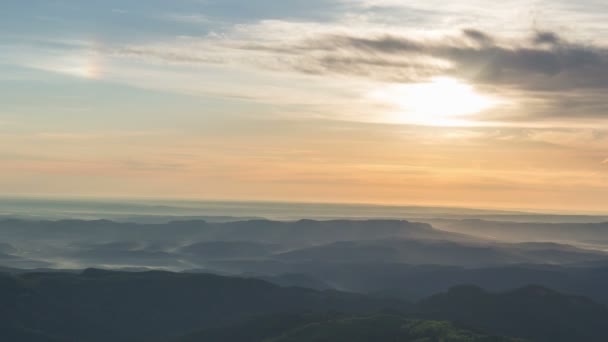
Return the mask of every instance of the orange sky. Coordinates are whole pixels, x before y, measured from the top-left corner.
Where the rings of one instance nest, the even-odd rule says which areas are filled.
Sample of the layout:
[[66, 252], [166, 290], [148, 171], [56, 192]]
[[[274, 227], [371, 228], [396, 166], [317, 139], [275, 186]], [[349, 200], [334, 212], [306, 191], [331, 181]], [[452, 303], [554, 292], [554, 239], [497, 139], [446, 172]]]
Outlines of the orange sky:
[[1, 46], [0, 75], [0, 193], [7, 195], [101, 196], [374, 203], [608, 212], [608, 66], [608, 23], [596, 14], [608, 12], [608, 5], [595, 1], [506, 1], [491, 6], [480, 0], [455, 1], [321, 0], [288, 3], [232, 1], [220, 7], [211, 2], [161, 2], [142, 6], [140, 1], [120, 1], [120, 8], [85, 1], [68, 8], [50, 1], [31, 8], [15, 2], [8, 6]]

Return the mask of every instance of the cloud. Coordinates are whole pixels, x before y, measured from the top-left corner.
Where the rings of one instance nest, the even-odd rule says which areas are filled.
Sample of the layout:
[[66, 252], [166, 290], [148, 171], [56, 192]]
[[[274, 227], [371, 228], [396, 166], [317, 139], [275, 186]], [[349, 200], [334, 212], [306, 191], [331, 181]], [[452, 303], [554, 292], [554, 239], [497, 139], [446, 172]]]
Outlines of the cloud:
[[173, 63], [216, 64], [220, 64], [224, 62], [222, 58], [211, 56], [213, 55], [204, 55], [193, 53], [183, 53], [183, 51], [175, 51], [170, 47], [156, 47], [134, 46], [126, 46], [128, 47], [116, 48], [109, 48], [105, 50], [112, 55], [124, 57], [140, 57], [150, 59], [155, 59]]
[[[459, 34], [449, 34], [433, 38], [420, 37], [415, 34], [399, 35], [393, 33], [365, 34], [315, 26], [269, 21], [260, 24], [256, 27], [242, 26], [239, 32], [217, 36], [209, 36], [199, 39], [191, 37], [180, 38], [172, 43], [150, 46], [128, 46], [116, 49], [114, 53], [141, 57], [145, 56], [170, 62], [207, 63], [237, 62], [275, 70], [294, 71], [309, 74], [366, 77], [374, 80], [396, 82], [413, 82], [436, 76], [452, 76], [468, 80], [481, 85], [514, 87], [522, 90], [547, 92], [580, 89], [608, 89], [608, 48], [569, 41], [560, 37], [556, 32], [539, 31], [529, 36], [518, 39], [503, 39], [477, 29], [465, 29]], [[250, 27], [251, 33], [244, 32]]]
[[[457, 78], [487, 94], [505, 99], [510, 105], [498, 106], [479, 117], [480, 122], [519, 125], [550, 125], [558, 122], [563, 127], [573, 121], [578, 125], [587, 127], [597, 125], [596, 119], [607, 119], [608, 103], [604, 95], [608, 87], [608, 49], [600, 45], [592, 45], [565, 38], [552, 31], [533, 31], [528, 34], [508, 38], [469, 27], [458, 32], [425, 34], [415, 31], [401, 32], [389, 29], [363, 30], [336, 25], [269, 20], [252, 25], [238, 25], [225, 32], [208, 34], [201, 37], [182, 36], [169, 40], [127, 45], [111, 44], [97, 47], [98, 55], [105, 55], [116, 70], [113, 77], [130, 81], [141, 80], [139, 74], [127, 77], [133, 68], [144, 70], [148, 80], [153, 73], [174, 76], [178, 91], [186, 86], [188, 93], [199, 94], [213, 90], [213, 94], [228, 93], [221, 90], [223, 82], [233, 95], [269, 103], [284, 103], [285, 96], [277, 98], [275, 90], [270, 91], [269, 84], [280, 84], [283, 89], [285, 77], [290, 77], [301, 89], [303, 84], [343, 84], [339, 88], [358, 83], [361, 98], [365, 98], [366, 91], [385, 83], [421, 83], [437, 77]], [[297, 103], [301, 103], [302, 93], [294, 90], [295, 85], [289, 88]], [[213, 83], [196, 81], [202, 73]], [[152, 82], [147, 83], [166, 87], [168, 82]], [[323, 103], [338, 102], [323, 96]], [[254, 82], [254, 90], [243, 86]], [[321, 103], [309, 96], [309, 103]], [[118, 67], [129, 70], [117, 74]], [[260, 87], [257, 80], [262, 81], [266, 86]], [[318, 111], [336, 112], [327, 108]], [[341, 106], [338, 111], [349, 111]], [[237, 85], [233, 79], [242, 79]]]
[[254, 2], [247, 0], [206, 0], [198, 2], [197, 6], [191, 6], [199, 9], [208, 15], [225, 20], [235, 20], [239, 22], [252, 21], [263, 19], [272, 19], [287, 18], [313, 20], [329, 20], [354, 5], [348, 1], [330, 0], [293, 0], [289, 1], [263, 0], [258, 0]]
[[162, 16], [163, 19], [180, 23], [193, 24], [199, 25], [200, 24], [210, 24], [215, 23], [213, 19], [206, 15], [200, 14], [170, 14]]
[[[434, 72], [448, 73], [480, 83], [499, 85], [507, 85], [529, 90], [548, 91], [587, 88], [608, 89], [608, 51], [605, 47], [589, 46], [577, 42], [571, 43], [561, 39], [557, 34], [549, 32], [537, 32], [530, 38], [519, 41], [509, 40], [500, 40], [482, 31], [469, 29], [463, 31], [461, 35], [453, 35], [431, 40], [423, 40], [405, 36], [383, 35], [372, 37], [365, 37], [349, 35], [332, 35], [308, 40], [286, 50], [284, 46], [273, 50], [276, 53], [288, 53], [300, 56], [308, 52], [308, 63], [320, 65], [329, 73], [348, 73], [350, 69], [340, 68], [333, 68], [325, 61], [348, 60], [363, 61], [366, 67], [386, 67], [386, 59], [402, 62], [424, 59], [420, 57], [450, 62], [452, 66], [449, 70], [430, 70]], [[421, 63], [415, 73], [425, 75], [430, 64]], [[394, 80], [394, 70], [386, 70], [385, 79]], [[251, 49], [271, 49], [267, 46], [244, 46]], [[359, 66], [352, 62], [353, 74], [358, 75]], [[412, 77], [404, 77], [403, 81], [410, 81]]]
[[538, 32], [537, 32], [533, 39], [534, 43], [539, 44], [559, 44], [563, 41], [561, 39], [555, 32], [540, 31]]
[[583, 121], [593, 118], [606, 118], [608, 114], [608, 103], [604, 95], [608, 88], [608, 47], [567, 40], [554, 32], [540, 31], [515, 39], [498, 37], [476, 29], [467, 29], [458, 34], [451, 34], [430, 38], [418, 37], [414, 34], [400, 35], [392, 33], [369, 35], [347, 33], [321, 34], [294, 42], [283, 43], [269, 42], [241, 44], [239, 49], [281, 57], [282, 64], [272, 63], [273, 67], [316, 75], [333, 76], [362, 77], [377, 81], [405, 83], [422, 82], [436, 76], [449, 76], [465, 80], [477, 86], [502, 95], [516, 96], [522, 110], [529, 114], [521, 117], [521, 113], [503, 113], [491, 118], [511, 121], [519, 118], [529, 122], [533, 119], [546, 120], [565, 118]]
[[482, 31], [474, 29], [464, 29], [463, 31], [463, 35], [476, 41], [482, 44], [490, 44], [494, 42], [494, 38]]
[[[300, 105], [313, 84], [326, 93], [323, 84], [341, 84], [335, 89], [345, 89], [355, 82], [359, 88], [350, 91], [364, 101], [368, 92], [391, 83], [421, 83], [437, 77], [451, 77], [471, 85], [480, 93], [506, 99], [511, 106], [501, 106], [484, 113], [480, 120], [522, 125], [538, 122], [577, 120], [586, 125], [597, 124], [592, 120], [608, 118], [608, 104], [603, 95], [608, 87], [608, 46], [588, 43], [571, 33], [528, 28], [527, 34], [522, 34], [520, 25], [513, 31], [480, 25], [464, 27], [458, 14], [462, 8], [453, 6], [441, 7], [438, 14], [431, 11], [433, 6], [415, 6], [411, 3], [388, 0], [382, 1], [328, 0], [300, 1], [284, 6], [264, 0], [253, 13], [246, 13], [239, 7], [243, 0], [198, 2], [200, 7], [174, 9], [170, 12], [157, 11], [149, 15], [163, 25], [173, 24], [177, 29], [144, 39], [108, 40], [82, 50], [93, 50], [106, 64], [104, 80], [196, 95], [209, 94], [215, 97], [254, 100], [270, 104], [285, 103], [286, 96], [274, 93], [279, 88], [290, 93]], [[457, 31], [446, 31], [442, 21], [437, 30], [426, 30], [424, 24], [415, 29], [408, 16], [407, 23], [380, 22], [376, 14], [391, 10], [402, 11], [430, 20], [458, 18]], [[55, 70], [95, 79], [97, 69], [83, 63], [82, 67], [67, 69], [52, 65]], [[309, 103], [343, 103], [346, 97], [330, 99], [316, 96], [308, 99]], [[56, 51], [51, 52], [57, 65], [78, 64]], [[319, 112], [333, 112], [326, 105], [315, 109]], [[357, 109], [340, 107], [338, 111], [347, 112]], [[318, 14], [327, 6], [327, 14]], [[48, 50], [62, 50], [59, 46]]]

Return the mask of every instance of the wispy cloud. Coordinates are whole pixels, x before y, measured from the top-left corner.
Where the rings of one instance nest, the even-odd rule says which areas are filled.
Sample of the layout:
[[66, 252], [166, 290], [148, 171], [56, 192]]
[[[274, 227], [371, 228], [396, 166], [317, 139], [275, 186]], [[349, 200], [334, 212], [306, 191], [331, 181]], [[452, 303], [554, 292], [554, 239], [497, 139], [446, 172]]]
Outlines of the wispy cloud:
[[160, 19], [178, 23], [190, 24], [195, 25], [202, 25], [221, 24], [221, 22], [214, 18], [204, 14], [200, 13], [173, 13], [171, 14], [164, 14], [160, 16], [159, 15]]
[[553, 31], [538, 31], [513, 37], [494, 35], [479, 29], [468, 28], [458, 32], [424, 34], [414, 31], [403, 33], [393, 29], [379, 30], [367, 30], [351, 29], [346, 26], [278, 21], [265, 21], [251, 25], [241, 25], [221, 34], [214, 33], [201, 37], [180, 37], [174, 40], [144, 44], [109, 47], [104, 52], [116, 57], [144, 59], [150, 62], [197, 65], [223, 65], [229, 68], [239, 68], [245, 73], [266, 70], [285, 74], [290, 77], [309, 76], [320, 79], [348, 79], [371, 83], [407, 83], [424, 82], [432, 78], [449, 76], [463, 80], [488, 92], [511, 98], [511, 102], [519, 104], [517, 112], [511, 107], [498, 108], [485, 116], [488, 121], [496, 120], [504, 123], [543, 122], [551, 123], [576, 120], [583, 125], [591, 124], [594, 119], [606, 119], [608, 105], [603, 95], [608, 88], [608, 47], [563, 37]]
[[[478, 30], [467, 29], [459, 35], [449, 35], [436, 39], [420, 39], [414, 36], [399, 36], [388, 34], [372, 36], [362, 36], [338, 34], [314, 37], [292, 45], [276, 44], [245, 44], [239, 48], [295, 56], [307, 66], [298, 68], [319, 73], [337, 73], [360, 75], [362, 70], [377, 68], [385, 72], [369, 73], [385, 80], [399, 82], [410, 82], [419, 75], [447, 73], [481, 83], [512, 86], [535, 91], [554, 91], [591, 88], [604, 89], [608, 87], [608, 50], [604, 47], [566, 41], [553, 32], [537, 32], [529, 38], [521, 40], [500, 39]], [[410, 75], [398, 72], [405, 65], [413, 66]]]

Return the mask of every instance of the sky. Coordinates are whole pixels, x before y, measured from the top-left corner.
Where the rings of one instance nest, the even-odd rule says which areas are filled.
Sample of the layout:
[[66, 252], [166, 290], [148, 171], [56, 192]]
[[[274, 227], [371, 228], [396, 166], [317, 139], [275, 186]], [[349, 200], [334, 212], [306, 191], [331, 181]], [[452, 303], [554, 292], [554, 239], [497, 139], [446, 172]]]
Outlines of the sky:
[[491, 3], [480, 0], [441, 1], [385, 0], [106, 0], [2, 0], [0, 4], [0, 194], [24, 196], [76, 196], [369, 203], [596, 212], [608, 212], [608, 1], [602, 0], [509, 0]]

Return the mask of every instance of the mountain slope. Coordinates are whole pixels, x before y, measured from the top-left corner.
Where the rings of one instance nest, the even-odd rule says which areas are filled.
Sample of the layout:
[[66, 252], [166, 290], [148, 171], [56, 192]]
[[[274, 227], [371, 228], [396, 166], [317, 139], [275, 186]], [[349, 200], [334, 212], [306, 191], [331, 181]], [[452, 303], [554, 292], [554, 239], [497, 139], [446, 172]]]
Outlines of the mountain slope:
[[371, 342], [381, 341], [386, 342], [396, 341], [403, 342], [429, 342], [433, 341], [450, 342], [514, 342], [519, 340], [509, 338], [488, 336], [483, 334], [459, 328], [447, 322], [414, 320], [395, 315], [381, 314], [370, 316], [348, 316], [331, 314], [321, 316], [301, 315], [288, 315], [265, 317], [222, 329], [211, 329], [193, 334], [177, 339], [172, 342], [198, 342], [211, 341], [234, 342]]
[[531, 286], [503, 293], [489, 293], [476, 286], [459, 286], [451, 289], [447, 292], [433, 296], [420, 302], [417, 306], [417, 311], [425, 317], [451, 320], [498, 334], [521, 337], [540, 342], [604, 341], [608, 335], [608, 308], [583, 297], [566, 295], [538, 286]]
[[488, 336], [457, 328], [448, 322], [408, 320], [397, 316], [374, 316], [372, 317], [359, 317], [338, 319], [309, 325], [292, 330], [279, 337], [268, 339], [267, 342], [373, 342], [377, 341], [424, 342], [428, 341], [449, 342], [506, 342], [517, 341], [514, 339]]
[[[445, 323], [414, 322], [397, 315], [368, 316], [380, 312], [408, 313], [420, 320], [453, 321], [462, 326], [500, 336], [515, 336], [539, 342], [604, 341], [608, 333], [608, 309], [583, 297], [566, 295], [538, 286], [531, 286], [503, 293], [491, 293], [474, 286], [460, 286], [421, 301], [413, 307], [400, 301], [333, 291], [317, 291], [303, 288], [281, 287], [260, 280], [209, 275], [162, 272], [127, 273], [90, 269], [80, 273], [38, 273], [0, 274], [0, 333], [16, 341], [41, 342], [63, 340], [70, 342], [149, 341], [168, 339], [194, 331], [202, 332], [194, 337], [207, 336], [203, 341], [224, 342], [235, 341], [252, 342], [251, 336], [259, 336], [261, 342], [322, 341], [400, 341], [466, 341], [502, 341], [466, 331]], [[244, 323], [256, 317], [269, 316], [277, 317], [248, 326]], [[340, 312], [348, 315], [335, 315], [330, 312]]]
[[224, 277], [206, 274], [184, 274], [164, 272], [151, 272], [137, 273], [113, 272], [90, 269], [80, 274], [58, 273], [29, 273], [18, 275], [3, 275], [0, 279], [1, 320], [7, 329], [39, 331], [51, 336], [58, 336], [70, 341], [119, 341], [142, 340], [179, 335], [195, 330], [232, 323], [259, 315], [295, 312], [323, 312], [330, 311], [353, 312], [372, 312], [386, 308], [404, 309], [408, 307], [406, 303], [375, 299], [366, 296], [330, 291], [323, 292], [300, 288], [283, 288], [260, 280]]

